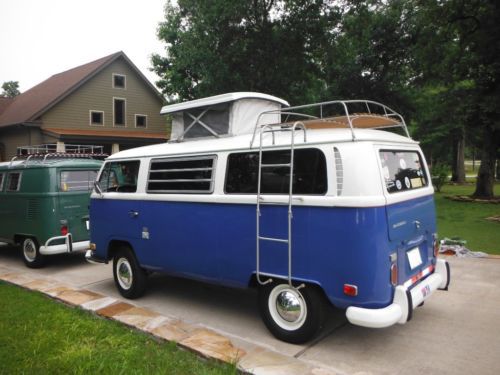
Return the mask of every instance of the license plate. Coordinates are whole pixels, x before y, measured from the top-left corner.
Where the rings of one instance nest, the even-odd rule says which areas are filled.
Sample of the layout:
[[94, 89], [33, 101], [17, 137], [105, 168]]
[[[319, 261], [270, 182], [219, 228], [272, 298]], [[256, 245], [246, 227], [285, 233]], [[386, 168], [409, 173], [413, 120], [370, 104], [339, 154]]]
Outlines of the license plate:
[[417, 248], [413, 248], [407, 252], [407, 255], [410, 267], [412, 270], [416, 268], [423, 263], [422, 262], [422, 261], [419, 249]]
[[89, 230], [89, 220], [87, 220], [85, 221], [86, 227], [86, 229]]

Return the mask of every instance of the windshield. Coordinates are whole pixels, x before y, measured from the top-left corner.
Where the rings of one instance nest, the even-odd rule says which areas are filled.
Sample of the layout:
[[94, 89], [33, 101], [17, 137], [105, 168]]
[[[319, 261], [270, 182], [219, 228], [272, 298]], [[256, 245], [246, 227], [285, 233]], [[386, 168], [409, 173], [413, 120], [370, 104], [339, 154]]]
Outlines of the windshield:
[[137, 180], [139, 168], [139, 161], [126, 161], [124, 162], [110, 162], [106, 163], [98, 181], [99, 186], [102, 192], [135, 192], [137, 187]]

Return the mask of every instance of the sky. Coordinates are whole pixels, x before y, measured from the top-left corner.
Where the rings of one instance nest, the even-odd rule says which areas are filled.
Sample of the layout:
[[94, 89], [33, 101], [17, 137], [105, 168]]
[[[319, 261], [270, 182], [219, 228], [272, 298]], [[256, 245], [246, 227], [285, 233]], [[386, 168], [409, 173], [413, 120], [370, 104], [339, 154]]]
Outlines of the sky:
[[151, 66], [150, 57], [153, 53], [165, 54], [165, 44], [160, 42], [155, 35], [158, 25], [164, 18], [164, 6], [167, 0], [0, 0], [0, 85], [7, 81], [18, 81], [22, 93], [53, 75], [122, 50], [145, 76], [153, 83], [160, 78], [148, 70]]

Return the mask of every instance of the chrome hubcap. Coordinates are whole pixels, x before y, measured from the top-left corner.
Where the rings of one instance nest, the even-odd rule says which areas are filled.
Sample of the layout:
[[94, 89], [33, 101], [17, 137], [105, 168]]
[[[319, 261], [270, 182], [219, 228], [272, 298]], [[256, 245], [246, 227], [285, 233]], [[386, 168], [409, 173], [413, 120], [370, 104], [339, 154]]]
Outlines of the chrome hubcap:
[[133, 277], [131, 268], [129, 262], [124, 258], [120, 258], [117, 263], [117, 278], [120, 285], [123, 289], [129, 289], [131, 286], [133, 281]]
[[282, 291], [278, 296], [276, 300], [276, 308], [278, 313], [285, 321], [290, 322], [296, 322], [299, 318], [301, 314], [301, 304], [299, 298], [294, 294], [289, 291]]
[[23, 245], [23, 251], [25, 256], [27, 260], [31, 262], [35, 260], [36, 256], [36, 247], [34, 243], [31, 239], [26, 239]]
[[283, 329], [289, 331], [294, 331], [299, 329], [303, 326], [307, 319], [308, 314], [307, 309], [307, 305], [300, 291], [297, 289], [287, 284], [279, 284], [274, 287], [270, 293], [268, 301], [268, 306], [271, 317], [276, 324]]

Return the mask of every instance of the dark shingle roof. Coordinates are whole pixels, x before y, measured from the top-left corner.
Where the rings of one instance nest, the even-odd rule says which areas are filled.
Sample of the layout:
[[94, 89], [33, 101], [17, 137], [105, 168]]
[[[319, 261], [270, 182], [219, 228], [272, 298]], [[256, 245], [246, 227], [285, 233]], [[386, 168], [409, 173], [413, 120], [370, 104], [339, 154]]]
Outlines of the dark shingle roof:
[[4, 112], [7, 107], [14, 101], [14, 98], [0, 96], [0, 115]]

